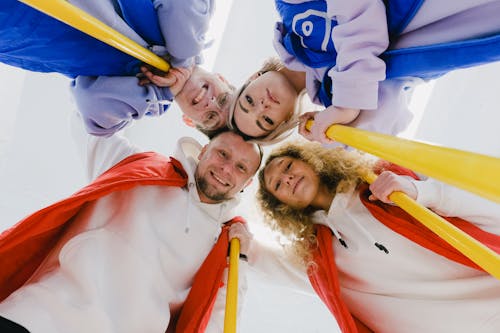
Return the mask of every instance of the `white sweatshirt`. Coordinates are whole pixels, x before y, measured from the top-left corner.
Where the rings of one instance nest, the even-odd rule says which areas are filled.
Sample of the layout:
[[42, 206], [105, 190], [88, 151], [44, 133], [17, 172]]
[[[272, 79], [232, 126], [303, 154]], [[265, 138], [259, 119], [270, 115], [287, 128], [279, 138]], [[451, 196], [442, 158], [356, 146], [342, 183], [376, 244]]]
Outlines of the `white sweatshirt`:
[[[345, 249], [335, 238], [334, 242], [335, 258], [339, 272], [342, 294], [350, 310], [376, 332], [403, 332], [407, 333], [418, 332], [472, 332], [491, 333], [500, 331], [500, 281], [483, 272], [458, 264], [427, 250], [392, 231], [373, 217], [361, 202], [357, 191], [338, 194], [334, 199], [328, 213], [322, 211], [316, 213], [317, 221], [338, 231], [349, 247]], [[429, 179], [425, 181], [415, 181], [419, 193], [417, 201], [444, 216], [459, 216], [477, 225], [488, 232], [500, 234], [500, 205], [461, 190], [445, 185], [434, 180]], [[389, 250], [388, 255], [374, 247], [374, 241], [381, 243]]]
[[[176, 308], [184, 302], [190, 289], [193, 277], [216, 241], [221, 229], [221, 224], [235, 216], [233, 208], [239, 201], [234, 199], [224, 203], [208, 205], [200, 202], [193, 177], [200, 145], [191, 138], [183, 138], [179, 142], [178, 158], [189, 175], [188, 189], [175, 187], [153, 186], [144, 186], [111, 194], [84, 207], [58, 245], [28, 283], [0, 304], [0, 315], [19, 323], [33, 333], [59, 332], [64, 333], [93, 332], [108, 333], [165, 332], [170, 318], [170, 308]], [[90, 179], [94, 179], [99, 174], [125, 157], [138, 151], [125, 140], [116, 135], [110, 138], [87, 137], [87, 165]], [[221, 288], [207, 332], [222, 332], [225, 300], [225, 288]], [[240, 292], [246, 289], [246, 279], [240, 280]], [[244, 277], [245, 265], [240, 265], [242, 269]]]

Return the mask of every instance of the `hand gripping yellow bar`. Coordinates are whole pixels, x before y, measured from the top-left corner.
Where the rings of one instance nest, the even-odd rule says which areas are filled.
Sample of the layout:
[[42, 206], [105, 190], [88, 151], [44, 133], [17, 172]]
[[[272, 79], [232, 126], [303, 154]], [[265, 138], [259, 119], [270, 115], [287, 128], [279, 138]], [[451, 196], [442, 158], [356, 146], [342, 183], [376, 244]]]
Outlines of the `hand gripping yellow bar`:
[[117, 31], [111, 28], [79, 8], [63, 0], [18, 0], [40, 11], [77, 29], [132, 56], [165, 72], [169, 70], [170, 66], [166, 61], [158, 56]]
[[[333, 125], [328, 128], [326, 134], [329, 138], [377, 156], [394, 163], [471, 192], [500, 203], [500, 159], [480, 154], [413, 141], [341, 125]], [[306, 128], [310, 128], [313, 122], [309, 120]]]
[[[447, 181], [453, 180], [455, 184], [460, 183], [462, 175], [480, 175], [500, 186], [499, 176], [493, 173], [493, 169], [500, 170], [500, 160], [481, 155], [429, 145], [340, 125], [331, 125], [327, 131], [327, 136], [332, 139], [368, 152], [392, 162], [423, 173], [435, 178]], [[493, 251], [451, 224], [443, 218], [417, 203], [402, 192], [394, 192], [388, 197], [396, 204], [493, 276], [500, 280], [500, 256]], [[372, 172], [363, 176], [368, 183], [372, 183], [377, 178]], [[461, 186], [468, 190], [468, 187], [476, 188], [472, 177], [468, 177], [470, 184]], [[305, 128], [310, 129], [313, 121], [308, 121]], [[496, 191], [497, 195], [492, 197], [499, 201], [498, 188]], [[488, 166], [483, 169], [482, 162], [487, 161]], [[466, 164], [469, 169], [465, 168], [462, 164]], [[488, 191], [489, 197], [493, 196]], [[470, 159], [476, 161], [471, 163]]]
[[[429, 229], [462, 253], [491, 275], [500, 280], [500, 256], [496, 253], [444, 219], [428, 209], [419, 204], [402, 192], [396, 191], [389, 195], [389, 199], [412, 216], [418, 220]], [[374, 173], [370, 172], [364, 175], [364, 179], [371, 184], [377, 177]]]
[[226, 300], [225, 316], [224, 321], [224, 333], [236, 333], [237, 306], [238, 292], [238, 268], [239, 264], [240, 244], [239, 239], [233, 238], [230, 243], [230, 254], [227, 289]]

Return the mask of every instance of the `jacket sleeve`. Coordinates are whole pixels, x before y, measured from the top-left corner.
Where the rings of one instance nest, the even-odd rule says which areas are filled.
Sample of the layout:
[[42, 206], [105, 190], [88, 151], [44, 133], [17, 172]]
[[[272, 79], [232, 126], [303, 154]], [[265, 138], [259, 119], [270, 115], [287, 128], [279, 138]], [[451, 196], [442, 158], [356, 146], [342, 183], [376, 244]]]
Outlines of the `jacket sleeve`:
[[305, 269], [297, 263], [293, 263], [287, 255], [281, 246], [261, 243], [254, 240], [248, 255], [249, 257], [249, 263], [253, 272], [261, 279], [266, 282], [280, 287], [284, 287], [295, 291], [312, 295], [316, 295], [309, 282]]
[[477, 195], [446, 184], [430, 178], [422, 181], [413, 181], [418, 191], [417, 202], [431, 209], [442, 216], [457, 216], [475, 224], [482, 229], [489, 232], [500, 235], [500, 204], [488, 200]]
[[134, 77], [113, 77], [101, 76], [97, 77], [83, 76], [79, 76], [73, 82], [71, 88], [73, 96], [86, 128], [90, 134], [100, 136], [110, 136], [127, 126], [132, 120], [141, 118], [146, 115], [153, 116], [158, 116], [164, 113], [173, 99], [173, 96], [168, 88], [161, 88], [154, 85], [148, 85], [144, 87], [138, 85], [138, 79]]
[[142, 150], [129, 143], [129, 141], [120, 134], [118, 134], [108, 138], [89, 135], [85, 130], [81, 120], [81, 116], [75, 111], [71, 116], [71, 130], [72, 136], [76, 144], [77, 150], [83, 161], [86, 174], [88, 181], [92, 181], [98, 176], [105, 171], [123, 159]]
[[385, 7], [381, 0], [327, 0], [327, 15], [337, 21], [338, 25], [332, 29], [332, 37], [337, 53], [336, 65], [328, 73], [332, 80], [333, 97], [332, 102], [334, 106], [362, 109], [377, 109], [378, 82], [385, 80], [385, 63], [378, 56], [388, 48], [389, 41]]
[[[226, 301], [227, 290], [228, 268], [226, 268], [224, 272], [224, 285], [219, 290], [212, 312], [211, 317], [206, 328], [205, 333], [220, 333], [224, 331], [224, 324]], [[239, 263], [238, 278], [238, 291], [237, 314], [237, 326], [240, 322], [241, 314], [245, 296], [248, 288], [247, 283], [247, 277], [246, 275], [248, 263], [240, 259]]]
[[214, 0], [156, 0], [154, 3], [156, 8], [160, 26], [166, 45], [168, 53], [172, 56], [171, 62], [174, 67], [186, 67], [194, 63], [194, 57], [199, 56], [202, 50], [208, 46], [206, 39], [206, 34], [209, 28], [210, 21], [214, 12]]

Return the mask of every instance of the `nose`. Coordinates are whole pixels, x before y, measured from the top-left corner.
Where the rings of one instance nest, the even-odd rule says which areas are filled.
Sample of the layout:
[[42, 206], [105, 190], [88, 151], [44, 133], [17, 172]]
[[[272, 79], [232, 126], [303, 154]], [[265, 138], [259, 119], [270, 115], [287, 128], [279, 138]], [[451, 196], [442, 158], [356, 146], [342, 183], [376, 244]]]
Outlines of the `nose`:
[[292, 180], [293, 180], [294, 176], [294, 175], [288, 173], [284, 173], [282, 176], [282, 182], [288, 184], [286, 185], [290, 185]]

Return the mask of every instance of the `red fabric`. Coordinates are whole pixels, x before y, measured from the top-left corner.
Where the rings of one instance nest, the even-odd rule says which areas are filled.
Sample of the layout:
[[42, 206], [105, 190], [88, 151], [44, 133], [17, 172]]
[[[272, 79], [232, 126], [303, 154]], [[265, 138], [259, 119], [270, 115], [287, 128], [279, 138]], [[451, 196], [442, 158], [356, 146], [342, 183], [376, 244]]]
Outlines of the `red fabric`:
[[210, 253], [207, 257], [198, 271], [194, 279], [193, 285], [183, 306], [175, 331], [179, 333], [199, 333], [204, 332], [209, 321], [219, 288], [221, 287], [224, 269], [227, 267], [227, 257], [229, 242], [228, 231], [231, 224], [237, 222], [245, 223], [242, 217], [236, 217], [224, 226], [221, 234], [217, 242]]
[[[427, 249], [458, 263], [477, 269], [482, 270], [480, 267], [437, 235], [399, 207], [385, 204], [379, 201], [372, 201], [368, 200], [370, 192], [367, 185], [363, 185], [360, 189], [360, 196], [361, 200], [364, 205], [376, 219], [397, 233], [418, 244]], [[484, 231], [473, 224], [458, 217], [442, 217], [452, 224], [491, 249], [495, 252], [500, 254], [500, 236]], [[391, 171], [397, 174], [411, 176], [416, 179], [419, 179], [412, 171], [393, 164], [385, 164], [383, 169]]]
[[[332, 243], [332, 234], [329, 228], [321, 225], [317, 225], [317, 233], [318, 247], [313, 252], [313, 258], [316, 265], [309, 269], [308, 273], [312, 286], [329, 309], [336, 319], [343, 333], [363, 333], [372, 331], [351, 315], [341, 296]], [[362, 202], [372, 215], [389, 228], [412, 241], [432, 251], [449, 259], [476, 269], [482, 269], [454, 248], [397, 206], [388, 205], [378, 201], [373, 202], [368, 200], [370, 192], [367, 185], [363, 185], [360, 190], [360, 197]], [[500, 236], [484, 231], [469, 222], [457, 217], [444, 217], [450, 222], [496, 252], [500, 254]], [[382, 162], [377, 165], [376, 171], [388, 170], [401, 175], [408, 175], [418, 179], [415, 173], [402, 167], [386, 162]]]
[[338, 278], [338, 271], [336, 266], [332, 242], [332, 235], [331, 231], [328, 227], [321, 225], [316, 225], [317, 231], [317, 239], [318, 245], [313, 254], [313, 258], [316, 265], [308, 267], [308, 274], [311, 284], [319, 296], [329, 309], [336, 319], [342, 333], [353, 333], [358, 332], [356, 323], [346, 305], [343, 301], [340, 292], [340, 286]]

